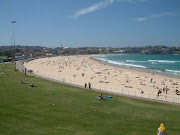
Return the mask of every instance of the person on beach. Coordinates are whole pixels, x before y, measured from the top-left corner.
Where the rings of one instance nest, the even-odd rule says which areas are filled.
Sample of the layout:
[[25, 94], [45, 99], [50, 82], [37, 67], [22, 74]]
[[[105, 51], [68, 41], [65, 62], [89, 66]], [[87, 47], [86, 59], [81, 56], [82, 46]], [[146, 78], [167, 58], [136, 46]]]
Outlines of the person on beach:
[[176, 95], [180, 95], [180, 91], [176, 89]]
[[91, 83], [89, 81], [88, 86], [89, 84], [89, 89], [91, 89]]
[[166, 85], [165, 90], [167, 95], [167, 93], [168, 89]]
[[158, 127], [157, 135], [167, 135], [165, 127], [163, 123], [161, 123], [159, 129]]
[[87, 86], [87, 83], [85, 83], [84, 87], [85, 85], [85, 90]]
[[157, 96], [159, 97], [160, 91], [159, 89], [158, 92]]
[[158, 92], [158, 96], [162, 93], [162, 89], [160, 88]]

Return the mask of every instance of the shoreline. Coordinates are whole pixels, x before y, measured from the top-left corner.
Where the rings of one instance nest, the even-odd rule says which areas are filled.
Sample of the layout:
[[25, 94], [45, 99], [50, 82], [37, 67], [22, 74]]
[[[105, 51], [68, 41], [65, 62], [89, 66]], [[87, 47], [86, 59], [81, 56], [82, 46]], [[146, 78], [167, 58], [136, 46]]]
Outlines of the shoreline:
[[[161, 71], [159, 71], [155, 69], [147, 69], [149, 68], [143, 69], [137, 68], [127, 67], [115, 64], [110, 63], [107, 61], [100, 60], [97, 58], [95, 57], [104, 56], [114, 56], [110, 54], [108, 55], [99, 55], [91, 57], [92, 59], [100, 63], [100, 64], [109, 65], [113, 67], [115, 67], [126, 70], [126, 69], [134, 71], [141, 72], [149, 74], [153, 74], [153, 73], [160, 76], [165, 77], [180, 79], [180, 76], [174, 75], [173, 75], [166, 73], [166, 70], [164, 73]], [[119, 55], [132, 55], [130, 54], [116, 54]]]
[[[171, 78], [178, 79], [180, 80], [180, 78], [179, 77], [164, 75], [166, 74], [162, 75], [163, 74], [154, 73], [154, 75], [153, 75], [153, 71], [152, 73], [153, 70], [151, 70], [151, 72], [147, 72], [146, 70], [141, 70], [130, 68], [126, 67], [128, 68], [121, 66], [120, 66], [113, 64], [100, 60], [99, 60], [94, 57], [103, 56], [107, 56], [105, 55], [96, 55], [98, 56], [93, 56], [89, 58], [92, 59], [94, 61], [98, 62], [100, 64], [104, 64], [102, 65], [109, 66], [114, 68], [118, 68], [122, 70], [127, 70], [133, 72], [142, 73], [152, 75], [155, 76], [160, 76], [158, 77], [173, 79]], [[126, 54], [124, 55], [128, 55], [130, 54]], [[107, 55], [110, 56], [112, 55]], [[155, 72], [155, 69], [154, 71]]]
[[[91, 82], [92, 88], [116, 93], [120, 93], [128, 95], [134, 95], [138, 97], [142, 97], [161, 100], [170, 100], [180, 102], [180, 96], [175, 94], [175, 90], [179, 88], [180, 83], [180, 79], [176, 78], [169, 77], [157, 75], [153, 75], [143, 72], [138, 71], [131, 69], [124, 69], [119, 67], [115, 67], [111, 65], [107, 65], [100, 63], [91, 57], [96, 57], [101, 55], [77, 55], [75, 56], [60, 56], [56, 57], [48, 58], [37, 59], [23, 64], [28, 69], [32, 69], [34, 74], [61, 81], [66, 82], [73, 84], [82, 86], [83, 87], [85, 83]], [[163, 89], [166, 85], [168, 89], [168, 94], [164, 93], [164, 92], [157, 96], [158, 89]], [[172, 97], [169, 99], [167, 98], [170, 96]], [[153, 78], [152, 82], [149, 81]]]

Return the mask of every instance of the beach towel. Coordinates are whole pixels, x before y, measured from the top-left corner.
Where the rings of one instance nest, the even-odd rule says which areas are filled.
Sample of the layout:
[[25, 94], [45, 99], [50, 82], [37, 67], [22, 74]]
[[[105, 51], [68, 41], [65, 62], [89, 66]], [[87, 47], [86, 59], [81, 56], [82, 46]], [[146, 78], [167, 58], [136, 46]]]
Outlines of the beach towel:
[[115, 97], [110, 96], [106, 96], [107, 99], [115, 99]]
[[29, 88], [34, 88], [36, 87], [32, 87], [28, 85]]
[[[107, 96], [103, 98], [110, 99], [114, 99], [116, 98], [111, 96]], [[102, 99], [100, 97], [96, 97], [98, 99]]]

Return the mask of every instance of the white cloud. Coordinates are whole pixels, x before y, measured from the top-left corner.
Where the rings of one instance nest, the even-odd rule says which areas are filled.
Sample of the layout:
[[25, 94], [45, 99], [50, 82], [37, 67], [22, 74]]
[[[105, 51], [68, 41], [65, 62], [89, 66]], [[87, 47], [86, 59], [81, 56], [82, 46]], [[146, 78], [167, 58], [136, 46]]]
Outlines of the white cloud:
[[175, 12], [166, 12], [164, 13], [154, 14], [150, 17], [157, 18], [164, 16], [174, 16], [179, 15]]
[[105, 0], [105, 1], [97, 3], [94, 4], [86, 8], [79, 10], [74, 13], [75, 14], [69, 17], [72, 18], [77, 18], [82, 15], [88, 14], [89, 13], [100, 9], [105, 8], [114, 3], [114, 2], [118, 3], [119, 2], [125, 2], [132, 3], [141, 2], [145, 2], [149, 0]]
[[136, 4], [138, 2], [146, 2], [150, 0], [117, 0], [117, 2], [130, 2], [128, 3]]
[[165, 13], [152, 14], [151, 16], [147, 17], [136, 18], [136, 21], [141, 21], [139, 22], [143, 21], [146, 21], [150, 19], [163, 17], [168, 16], [175, 16], [180, 15], [176, 12], [163, 12]]
[[148, 19], [145, 17], [141, 17], [143, 18], [136, 18], [136, 20], [142, 22], [142, 21], [146, 21]]
[[69, 16], [73, 18], [78, 18], [80, 16], [94, 11], [100, 9], [105, 8], [110, 5], [115, 1], [113, 0], [106, 0], [103, 2], [97, 3], [87, 8], [85, 8], [75, 12], [76, 13], [72, 16]]

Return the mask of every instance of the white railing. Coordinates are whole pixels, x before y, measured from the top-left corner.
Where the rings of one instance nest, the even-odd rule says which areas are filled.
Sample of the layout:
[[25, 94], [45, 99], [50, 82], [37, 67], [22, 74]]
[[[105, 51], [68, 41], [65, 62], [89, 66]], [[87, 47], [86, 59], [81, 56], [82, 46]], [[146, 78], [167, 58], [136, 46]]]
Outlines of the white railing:
[[[176, 95], [174, 96], [166, 94], [163, 93], [158, 96], [157, 97], [157, 93], [153, 93], [147, 92], [142, 93], [141, 90], [137, 90], [122, 88], [117, 87], [117, 88], [104, 85], [93, 85], [92, 83], [91, 88], [94, 89], [101, 90], [101, 91], [114, 93], [117, 94], [121, 94], [131, 96], [144, 98], [154, 100], [164, 101], [176, 103], [180, 103], [180, 96]], [[33, 71], [35, 74], [41, 77], [43, 77], [58, 81], [66, 83], [68, 83], [76, 85], [83, 87], [84, 85], [84, 83], [77, 81], [79, 80], [71, 79], [67, 79], [59, 77], [57, 77], [50, 75], [38, 72], [39, 71]]]

